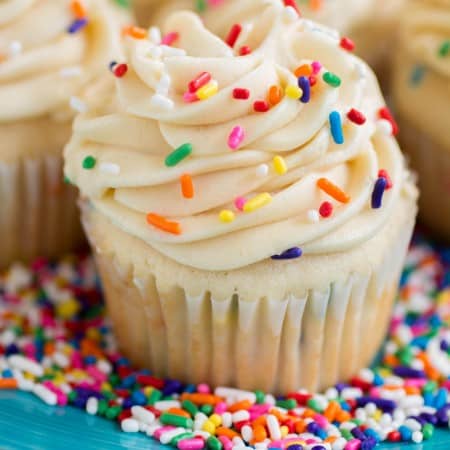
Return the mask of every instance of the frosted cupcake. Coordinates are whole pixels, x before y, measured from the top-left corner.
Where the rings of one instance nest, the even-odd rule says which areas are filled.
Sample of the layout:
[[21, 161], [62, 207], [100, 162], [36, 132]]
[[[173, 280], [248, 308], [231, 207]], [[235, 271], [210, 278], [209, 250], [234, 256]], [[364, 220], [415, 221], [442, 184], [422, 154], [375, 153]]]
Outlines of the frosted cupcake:
[[419, 206], [421, 219], [439, 236], [450, 240], [450, 134], [448, 130], [450, 107], [450, 0], [435, 0], [433, 1], [412, 1], [402, 18], [401, 39], [395, 51], [395, 64], [392, 81], [393, 96], [400, 125], [400, 139], [414, 169], [418, 172], [421, 191]]
[[117, 83], [120, 109], [107, 108], [80, 115], [75, 124], [73, 137], [66, 149], [66, 175], [78, 185], [83, 197], [83, 221], [97, 258], [109, 309], [122, 350], [137, 364], [148, 367], [159, 376], [283, 392], [300, 387], [318, 389], [348, 377], [371, 361], [384, 335], [416, 214], [416, 193], [393, 135], [389, 116], [371, 69], [345, 49], [329, 31], [299, 18], [293, 9], [269, 4], [252, 31], [241, 44], [252, 50], [244, 57], [206, 29], [195, 13], [179, 12], [168, 20], [172, 34], [164, 36], [164, 43], [127, 38], [128, 72]]
[[98, 78], [104, 77], [105, 68], [117, 50], [120, 32], [119, 21], [126, 16], [124, 9], [101, 0], [79, 2], [46, 0], [34, 1], [7, 0], [0, 4], [0, 200], [3, 209], [0, 219], [0, 268], [17, 259], [30, 259], [37, 256], [53, 256], [77, 247], [83, 240], [75, 201], [76, 191], [63, 183], [62, 168], [62, 149], [69, 139], [74, 110], [86, 110], [89, 101], [100, 99], [105, 83]]

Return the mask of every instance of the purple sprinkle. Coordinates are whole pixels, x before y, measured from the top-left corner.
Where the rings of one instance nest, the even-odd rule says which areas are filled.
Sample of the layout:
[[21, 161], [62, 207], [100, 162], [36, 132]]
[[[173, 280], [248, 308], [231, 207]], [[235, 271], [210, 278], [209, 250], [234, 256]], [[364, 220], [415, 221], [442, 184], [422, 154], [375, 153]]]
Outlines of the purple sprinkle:
[[310, 83], [308, 78], [304, 76], [302, 76], [298, 78], [298, 85], [302, 90], [302, 96], [299, 100], [303, 103], [309, 103], [311, 94], [310, 89]]
[[373, 209], [377, 209], [381, 207], [382, 205], [382, 201], [384, 192], [386, 189], [387, 184], [387, 180], [383, 177], [379, 177], [375, 183], [374, 189], [372, 195], [372, 207]]
[[68, 33], [73, 34], [79, 31], [86, 26], [88, 22], [87, 18], [80, 18], [82, 19], [78, 19], [73, 22], [72, 23], [67, 30]]
[[289, 249], [278, 255], [273, 255], [270, 259], [277, 260], [283, 260], [294, 259], [298, 258], [302, 256], [302, 251], [299, 247], [295, 247]]
[[422, 413], [421, 412], [420, 417], [427, 422], [433, 424], [431, 425], [436, 425], [438, 421], [438, 417], [435, 416], [435, 415], [427, 413]]
[[391, 412], [396, 408], [396, 404], [394, 401], [386, 399], [376, 397], [366, 396], [362, 396], [364, 397], [357, 398], [357, 403], [358, 407], [363, 407], [369, 403], [374, 403], [377, 407], [385, 412]]
[[356, 427], [352, 429], [351, 432], [354, 437], [362, 441], [364, 441], [367, 437], [360, 428]]
[[393, 368], [393, 373], [396, 375], [403, 378], [426, 378], [426, 375], [424, 371], [420, 370], [413, 369], [409, 367], [405, 366], [398, 366]]
[[449, 343], [444, 339], [442, 339], [440, 343], [440, 349], [443, 351], [447, 351], [449, 348]]

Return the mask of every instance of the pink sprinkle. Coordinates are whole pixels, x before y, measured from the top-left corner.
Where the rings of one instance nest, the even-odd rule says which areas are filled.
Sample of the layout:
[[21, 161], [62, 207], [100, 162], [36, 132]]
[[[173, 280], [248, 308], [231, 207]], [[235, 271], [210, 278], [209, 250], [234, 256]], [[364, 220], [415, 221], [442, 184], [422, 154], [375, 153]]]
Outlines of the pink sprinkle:
[[370, 390], [370, 396], [371, 396], [379, 398], [381, 395], [380, 389], [377, 387], [372, 387]]
[[230, 149], [235, 150], [239, 148], [239, 147], [242, 143], [245, 137], [245, 132], [242, 126], [237, 126], [235, 127], [234, 127], [229, 136], [228, 141], [228, 145]]
[[313, 416], [313, 420], [317, 422], [319, 426], [320, 426], [323, 428], [327, 428], [329, 424], [328, 420], [322, 415], [320, 414], [316, 414]]
[[442, 385], [443, 388], [450, 390], [450, 379], [449, 381], [448, 379], [444, 381]]
[[243, 197], [237, 197], [234, 202], [235, 206], [239, 211], [243, 211], [244, 207], [245, 204], [247, 200]]
[[172, 430], [176, 428], [173, 426], [167, 425], [169, 426], [164, 426], [156, 430], [153, 435], [154, 438], [159, 440], [162, 434], [164, 434], [164, 433]]
[[314, 444], [319, 442], [315, 439], [311, 438], [309, 439], [307, 439], [305, 440], [306, 444], [310, 445], [313, 444]]
[[357, 450], [359, 449], [361, 445], [361, 441], [358, 439], [353, 439], [349, 441], [348, 441], [345, 447], [345, 450]]
[[215, 405], [214, 412], [217, 414], [222, 414], [227, 411], [227, 407], [228, 409], [226, 402], [219, 402]]
[[427, 382], [427, 380], [425, 379], [413, 378], [409, 378], [404, 381], [406, 387], [415, 387], [422, 388]]
[[313, 74], [315, 74], [315, 75], [319, 73], [322, 67], [322, 64], [320, 62], [316, 61], [315, 61], [311, 63], [311, 66], [313, 70]]
[[184, 102], [189, 103], [197, 102], [199, 100], [196, 93], [192, 93], [188, 91], [183, 94], [183, 98]]
[[179, 37], [179, 33], [177, 32], [171, 32], [169, 33], [163, 37], [161, 43], [164, 45], [171, 46]]
[[197, 391], [200, 393], [205, 394], [209, 394], [211, 391], [210, 386], [204, 383], [197, 385]]
[[83, 364], [81, 356], [79, 352], [73, 352], [71, 355], [71, 366], [74, 368], [79, 369], [83, 368]]
[[218, 437], [219, 440], [222, 444], [224, 448], [224, 450], [232, 450], [233, 446], [232, 441], [227, 437], [223, 435]]
[[103, 382], [107, 380], [107, 378], [106, 374], [97, 368], [96, 366], [91, 365], [87, 367], [86, 372], [93, 378], [98, 382]]
[[181, 440], [178, 444], [178, 448], [181, 450], [200, 450], [204, 448], [205, 444], [204, 440], [200, 437], [196, 437], [194, 438]]

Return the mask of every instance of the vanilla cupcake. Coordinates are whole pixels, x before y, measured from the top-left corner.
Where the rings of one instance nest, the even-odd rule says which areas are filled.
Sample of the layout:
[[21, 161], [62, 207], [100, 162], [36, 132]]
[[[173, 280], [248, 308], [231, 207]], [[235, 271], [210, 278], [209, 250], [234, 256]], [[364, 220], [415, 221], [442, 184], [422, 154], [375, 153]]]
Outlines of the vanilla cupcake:
[[314, 390], [347, 378], [370, 363], [384, 337], [416, 214], [416, 192], [394, 137], [391, 121], [373, 74], [365, 64], [340, 45], [340, 41], [329, 30], [299, 18], [293, 9], [270, 3], [241, 44], [253, 50], [244, 57], [205, 28], [199, 17], [187, 11], [174, 14], [167, 23], [174, 34], [164, 43], [126, 38], [128, 72], [117, 83], [119, 108], [104, 107], [78, 116], [72, 139], [65, 150], [65, 174], [81, 189], [83, 221], [97, 260], [111, 317], [122, 350], [134, 363], [150, 368], [154, 374], [196, 383], [200, 381], [281, 392], [302, 387]]
[[7, 0], [0, 4], [0, 201], [2, 208], [0, 223], [0, 268], [17, 259], [28, 260], [37, 256], [51, 257], [79, 246], [83, 241], [76, 205], [76, 191], [63, 183], [62, 166], [62, 150], [70, 136], [72, 119], [76, 110], [85, 110], [90, 102], [99, 100], [106, 88], [111, 88], [113, 81], [106, 81], [105, 68], [117, 52], [120, 32], [119, 22], [129, 15], [113, 1], [94, 0], [81, 2], [46, 0]]
[[400, 139], [414, 169], [418, 173], [421, 192], [419, 205], [421, 219], [439, 236], [450, 241], [450, 135], [449, 130], [450, 104], [450, 1], [446, 0], [410, 1], [409, 7], [402, 18], [400, 42], [395, 51], [395, 63], [392, 80], [392, 91], [400, 127]]

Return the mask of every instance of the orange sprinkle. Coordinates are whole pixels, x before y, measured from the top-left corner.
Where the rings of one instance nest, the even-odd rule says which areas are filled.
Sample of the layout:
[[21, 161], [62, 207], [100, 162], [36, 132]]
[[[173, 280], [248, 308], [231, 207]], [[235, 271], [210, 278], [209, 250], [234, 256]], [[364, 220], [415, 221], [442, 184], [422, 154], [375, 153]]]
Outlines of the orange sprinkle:
[[[391, 366], [395, 366], [399, 364], [399, 362], [398, 358], [393, 355], [386, 355], [383, 359], [384, 364]], [[385, 386], [384, 387], [385, 389]]]
[[47, 356], [52, 355], [55, 351], [55, 344], [49, 341], [50, 342], [46, 342], [44, 346], [44, 354]]
[[323, 6], [323, 0], [310, 0], [309, 5], [311, 9], [311, 10], [315, 11], [319, 11]]
[[73, 14], [77, 19], [81, 19], [86, 17], [87, 13], [86, 9], [80, 0], [73, 0], [70, 5], [71, 10]]
[[305, 421], [301, 420], [299, 420], [295, 425], [295, 429], [296, 433], [300, 434], [304, 432], [305, 432], [306, 428], [307, 425]]
[[194, 197], [194, 187], [192, 177], [188, 174], [183, 174], [180, 178], [181, 188], [183, 197], [186, 198], [190, 199]]
[[147, 216], [147, 222], [152, 225], [161, 230], [174, 234], [179, 235], [182, 233], [181, 226], [178, 222], [171, 222], [166, 220], [165, 218], [153, 213], [149, 213]]
[[323, 414], [326, 417], [329, 422], [333, 422], [336, 415], [339, 411], [341, 408], [338, 402], [334, 401], [331, 401], [328, 405]]
[[254, 442], [260, 442], [264, 441], [267, 437], [267, 433], [265, 427], [261, 425], [258, 425], [253, 428], [253, 438]]
[[239, 401], [231, 405], [228, 409], [228, 411], [232, 413], [236, 412], [240, 410], [249, 410], [252, 405], [252, 403], [248, 400], [241, 400], [243, 401]]
[[191, 418], [191, 415], [185, 411], [183, 409], [174, 407], [169, 409], [168, 412], [169, 413], [179, 416], [185, 417], [187, 418]]
[[329, 179], [325, 178], [320, 178], [317, 182], [318, 187], [336, 200], [342, 203], [348, 203], [350, 200], [350, 196], [349, 196], [337, 186], [330, 181]]
[[230, 438], [228, 439], [233, 439], [234, 437], [238, 437], [239, 435], [237, 432], [229, 428], [222, 427], [218, 427], [217, 429], [216, 427], [216, 435], [219, 436], [224, 436]]
[[337, 436], [331, 436], [327, 437], [324, 441], [325, 442], [332, 444], [337, 440]]
[[413, 386], [406, 386], [405, 385], [404, 390], [407, 395], [419, 395], [421, 394], [421, 390], [417, 387]]
[[223, 399], [222, 398], [211, 394], [193, 393], [186, 393], [181, 395], [181, 400], [189, 400], [195, 404], [199, 405], [206, 404], [210, 404], [215, 405], [218, 403], [223, 401]]
[[303, 64], [295, 69], [294, 73], [297, 78], [301, 76], [304, 76], [309, 77], [312, 73], [313, 69], [312, 69], [311, 65], [307, 64]]
[[336, 415], [335, 420], [339, 422], [345, 422], [350, 420], [351, 418], [351, 414], [346, 411], [341, 409]]
[[280, 422], [284, 422], [287, 418], [287, 416], [279, 411], [278, 409], [273, 408], [270, 410], [270, 414], [274, 415], [278, 420]]
[[279, 86], [273, 85], [269, 88], [268, 97], [268, 101], [271, 106], [275, 106], [276, 105], [281, 101], [282, 97], [282, 90]]
[[252, 421], [252, 426], [254, 427], [261, 426], [266, 426], [266, 418], [263, 414], [256, 419]]
[[309, 408], [306, 408], [302, 415], [304, 419], [305, 418], [311, 418], [317, 414], [315, 411]]
[[3, 378], [1, 379], [0, 380], [0, 389], [17, 389], [18, 385], [16, 379], [12, 378]]
[[147, 31], [144, 29], [140, 27], [136, 26], [128, 26], [130, 27], [125, 27], [123, 30], [123, 34], [126, 35], [130, 36], [136, 39], [145, 39], [147, 36]]

